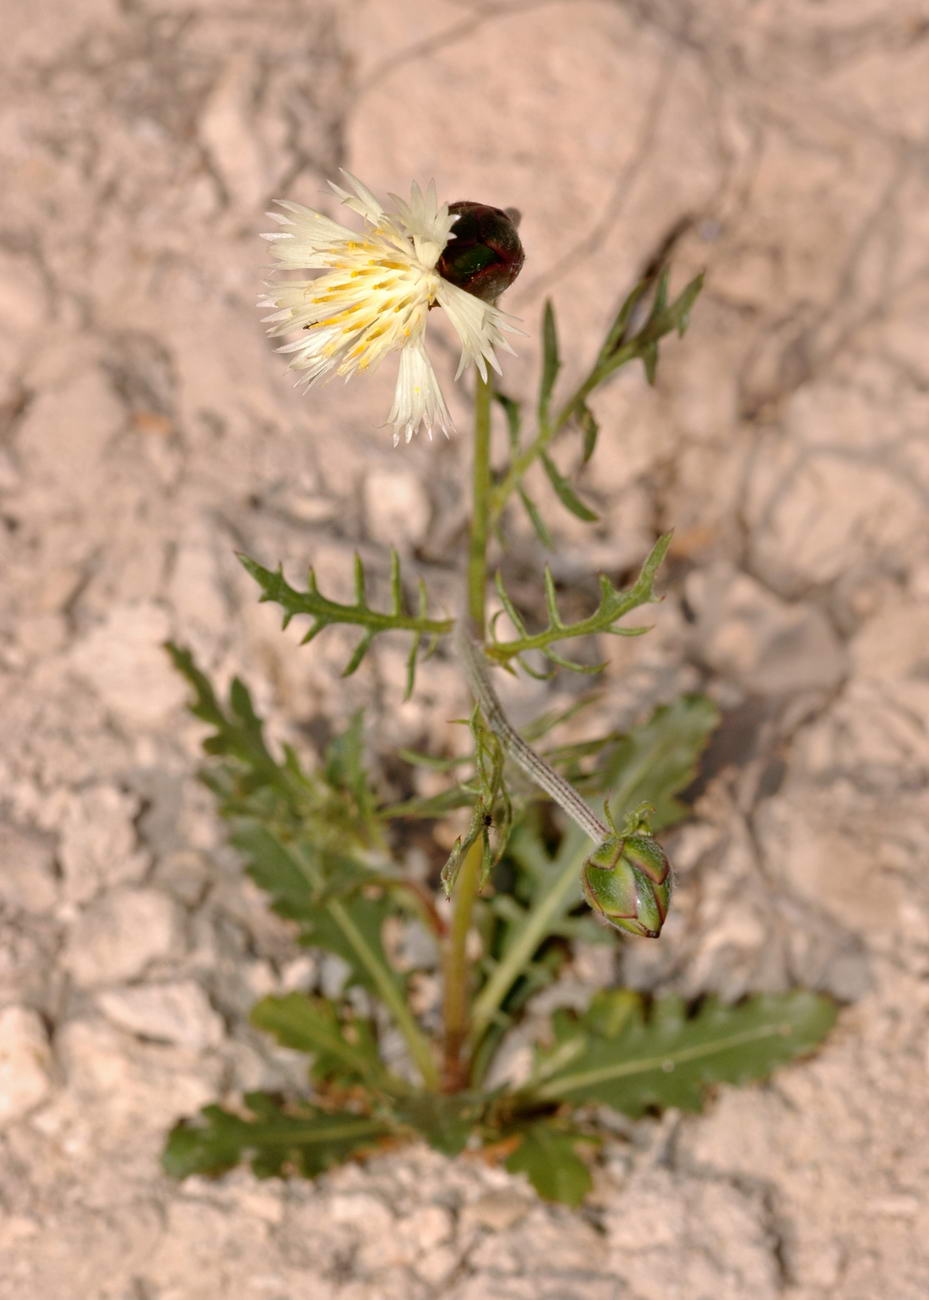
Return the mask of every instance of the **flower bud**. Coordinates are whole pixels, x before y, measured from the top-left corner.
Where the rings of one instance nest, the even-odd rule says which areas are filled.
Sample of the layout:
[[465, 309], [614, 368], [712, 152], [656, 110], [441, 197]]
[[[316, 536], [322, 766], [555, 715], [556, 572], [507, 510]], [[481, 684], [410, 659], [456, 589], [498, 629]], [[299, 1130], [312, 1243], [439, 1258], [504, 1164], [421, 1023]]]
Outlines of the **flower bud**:
[[583, 869], [582, 882], [585, 895], [590, 906], [616, 928], [641, 937], [658, 937], [667, 915], [673, 884], [671, 868], [663, 849], [650, 835], [631, 834], [624, 836], [611, 836], [588, 858]]
[[493, 303], [515, 279], [523, 266], [524, 252], [516, 230], [520, 214], [513, 209], [505, 210], [470, 201], [458, 201], [449, 204], [449, 212], [458, 216], [436, 268], [444, 279], [486, 302]]

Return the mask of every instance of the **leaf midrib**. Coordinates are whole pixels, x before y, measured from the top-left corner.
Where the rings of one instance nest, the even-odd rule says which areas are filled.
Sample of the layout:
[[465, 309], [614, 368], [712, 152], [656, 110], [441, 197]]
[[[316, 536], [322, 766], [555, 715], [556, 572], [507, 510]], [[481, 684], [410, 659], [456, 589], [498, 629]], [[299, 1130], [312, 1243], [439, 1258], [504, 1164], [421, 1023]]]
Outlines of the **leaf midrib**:
[[599, 1083], [654, 1071], [671, 1074], [667, 1068], [669, 1061], [672, 1066], [709, 1056], [749, 1043], [777, 1037], [788, 1039], [793, 1031], [790, 1025], [782, 1022], [777, 1025], [770, 1025], [729, 1035], [708, 1045], [702, 1044], [670, 1050], [659, 1055], [625, 1061], [570, 1075], [555, 1076], [535, 1092], [539, 1097], [560, 1097], [570, 1092]]

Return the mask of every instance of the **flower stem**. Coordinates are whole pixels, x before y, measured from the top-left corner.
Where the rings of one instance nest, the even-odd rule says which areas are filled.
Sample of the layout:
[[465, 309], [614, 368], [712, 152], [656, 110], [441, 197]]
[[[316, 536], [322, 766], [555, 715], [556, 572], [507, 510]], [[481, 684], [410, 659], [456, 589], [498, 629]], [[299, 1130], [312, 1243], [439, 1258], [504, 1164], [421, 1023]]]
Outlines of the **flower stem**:
[[450, 1093], [459, 1091], [467, 1086], [469, 1064], [462, 1059], [462, 1050], [468, 1035], [470, 1012], [467, 947], [475, 900], [479, 888], [483, 854], [483, 840], [479, 836], [467, 851], [456, 882], [453, 915], [445, 950], [443, 966], [444, 985], [443, 994], [444, 1043], [443, 1089]]
[[[483, 837], [478, 837], [467, 852], [456, 882], [452, 917], [443, 957], [444, 990], [443, 994], [444, 1046], [443, 1086], [448, 1093], [467, 1087], [469, 1065], [461, 1056], [468, 1035], [470, 1011], [470, 992], [468, 976], [467, 941], [480, 882], [483, 857]], [[473, 634], [483, 639], [485, 627], [488, 525], [491, 487], [490, 468], [492, 380], [476, 377], [472, 480], [472, 513], [466, 577], [466, 609]]]
[[470, 1031], [471, 1050], [476, 1049], [513, 985], [527, 967], [537, 947], [546, 934], [550, 933], [552, 920], [565, 909], [567, 901], [576, 896], [580, 900], [579, 876], [581, 868], [590, 851], [590, 840], [576, 829], [571, 829], [564, 837], [545, 892], [535, 899], [521, 926], [474, 1003]]
[[395, 1023], [406, 1041], [411, 1057], [419, 1070], [426, 1088], [434, 1088], [439, 1084], [434, 1052], [412, 1013], [395, 980], [347, 908], [336, 898], [328, 903], [330, 914], [362, 965], [367, 971], [381, 999], [393, 1015]]
[[473, 634], [483, 640], [484, 635], [487, 570], [487, 547], [489, 512], [491, 491], [490, 474], [490, 448], [492, 379], [482, 380], [479, 375], [476, 380], [472, 484], [472, 514], [467, 573], [467, 603]]

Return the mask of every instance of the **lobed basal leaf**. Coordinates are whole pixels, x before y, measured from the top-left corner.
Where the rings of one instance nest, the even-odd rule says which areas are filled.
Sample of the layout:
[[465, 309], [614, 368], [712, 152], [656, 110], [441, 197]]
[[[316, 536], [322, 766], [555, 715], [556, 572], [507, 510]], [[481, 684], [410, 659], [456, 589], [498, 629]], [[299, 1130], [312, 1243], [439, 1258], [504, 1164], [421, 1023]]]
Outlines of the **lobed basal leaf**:
[[313, 1178], [333, 1166], [366, 1153], [394, 1135], [394, 1130], [378, 1119], [349, 1113], [333, 1114], [308, 1103], [288, 1103], [277, 1096], [259, 1091], [245, 1094], [241, 1115], [216, 1104], [204, 1107], [196, 1118], [181, 1120], [170, 1133], [161, 1162], [167, 1175], [178, 1179], [194, 1175], [219, 1176], [247, 1159], [257, 1177], [273, 1177], [294, 1173]]
[[554, 1042], [538, 1049], [533, 1075], [527, 1090], [541, 1100], [606, 1104], [634, 1118], [649, 1110], [669, 1107], [698, 1112], [711, 1086], [721, 1083], [740, 1084], [765, 1078], [777, 1067], [813, 1051], [833, 1026], [838, 1010], [831, 998], [804, 990], [758, 995], [729, 1006], [709, 997], [689, 1010], [681, 999], [669, 995], [651, 1002], [625, 989], [598, 993], [582, 1016], [558, 1011], [553, 1019]]

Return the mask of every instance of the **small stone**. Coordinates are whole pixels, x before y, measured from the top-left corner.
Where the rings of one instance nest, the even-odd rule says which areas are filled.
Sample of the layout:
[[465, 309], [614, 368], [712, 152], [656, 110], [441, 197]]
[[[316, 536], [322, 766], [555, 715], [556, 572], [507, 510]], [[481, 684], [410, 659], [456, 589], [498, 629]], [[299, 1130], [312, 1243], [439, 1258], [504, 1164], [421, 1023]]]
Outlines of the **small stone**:
[[415, 1267], [417, 1275], [436, 1288], [448, 1280], [460, 1262], [460, 1255], [448, 1245], [441, 1245], [429, 1251], [417, 1260]]
[[113, 891], [93, 902], [77, 920], [68, 939], [64, 957], [65, 966], [80, 984], [91, 985], [124, 981], [139, 975], [150, 962], [176, 952], [181, 948], [182, 916], [177, 905], [156, 890], [127, 888]]
[[304, 953], [288, 961], [281, 967], [278, 986], [280, 992], [298, 991], [302, 992], [313, 987], [316, 978], [318, 966], [318, 958], [308, 953]]
[[27, 832], [13, 825], [0, 823], [0, 900], [9, 908], [38, 913], [52, 909], [57, 899], [58, 889], [54, 869], [54, 840], [39, 833]]
[[87, 902], [105, 887], [138, 882], [144, 876], [149, 864], [149, 855], [139, 848], [135, 822], [141, 807], [140, 798], [111, 786], [102, 785], [64, 793], [60, 820], [61, 832], [60, 860], [64, 878], [64, 892], [69, 902]]
[[744, 689], [764, 695], [791, 696], [802, 691], [831, 691], [841, 682], [847, 670], [845, 651], [822, 612], [810, 604], [788, 604], [745, 574], [724, 563], [694, 571], [687, 583], [687, 598], [696, 615], [694, 642], [701, 659], [723, 676], [737, 681]]
[[33, 331], [42, 330], [47, 314], [46, 297], [48, 290], [36, 265], [29, 259], [0, 249], [0, 330], [21, 341]]
[[[32, 479], [56, 490], [62, 501], [75, 501], [90, 509], [99, 505], [98, 497], [105, 479], [101, 464], [113, 437], [124, 425], [125, 411], [104, 371], [98, 366], [75, 365], [73, 357], [66, 373], [53, 384], [44, 376], [37, 396], [24, 415], [18, 434], [18, 448], [30, 467]], [[74, 429], [82, 429], [81, 437], [74, 437]], [[50, 355], [43, 358], [51, 365]]]
[[401, 1220], [397, 1226], [397, 1238], [409, 1246], [411, 1255], [415, 1257], [429, 1251], [450, 1239], [453, 1234], [453, 1225], [450, 1213], [440, 1205], [424, 1205], [411, 1216]]
[[463, 1208], [461, 1214], [462, 1227], [473, 1225], [495, 1231], [506, 1231], [524, 1218], [531, 1208], [531, 1204], [525, 1196], [515, 1191], [503, 1190], [487, 1193]]
[[[63, 1123], [58, 1140], [64, 1145], [74, 1127], [74, 1112], [88, 1118], [86, 1136], [99, 1158], [130, 1135], [154, 1155], [163, 1140], [165, 1128], [180, 1115], [192, 1113], [217, 1096], [222, 1068], [217, 1055], [192, 1059], [189, 1049], [134, 1039], [98, 1015], [66, 1022], [56, 1033], [56, 1048], [66, 1082], [62, 1093], [66, 1104], [58, 1118]], [[42, 1120], [54, 1106], [54, 1102], [40, 1112]]]
[[0, 1126], [5, 1126], [21, 1118], [46, 1098], [52, 1088], [50, 1047], [43, 1022], [35, 1011], [21, 1006], [11, 1006], [0, 1011]]
[[863, 625], [851, 643], [850, 656], [855, 674], [884, 683], [889, 689], [906, 682], [905, 691], [909, 693], [924, 687], [929, 678], [929, 605], [915, 605], [910, 601], [900, 601], [887, 604], [878, 614]]
[[233, 50], [203, 109], [199, 125], [199, 135], [228, 190], [245, 211], [250, 211], [260, 203], [268, 191], [267, 154], [261, 147], [254, 128], [253, 105], [257, 72], [253, 58], [243, 51]]
[[395, 546], [400, 549], [421, 539], [430, 521], [431, 509], [419, 474], [413, 471], [399, 468], [379, 468], [371, 471], [366, 478], [364, 487], [365, 515], [371, 537], [382, 544]]
[[333, 1196], [328, 1205], [328, 1213], [334, 1223], [350, 1225], [363, 1229], [366, 1235], [382, 1232], [393, 1231], [396, 1227], [395, 1219], [383, 1202], [375, 1197], [367, 1194], [343, 1195], [338, 1194]]
[[215, 1045], [223, 1039], [224, 1025], [222, 1019], [211, 1005], [203, 989], [192, 980], [171, 983], [135, 986], [102, 992], [98, 996], [98, 1003], [109, 1019], [119, 1027], [142, 1036], [196, 1049]]
[[75, 645], [70, 655], [70, 666], [75, 673], [92, 685], [103, 702], [119, 720], [130, 727], [156, 725], [172, 715], [184, 702], [186, 692], [182, 681], [172, 669], [162, 644], [171, 636], [171, 626], [166, 612], [154, 604], [141, 602], [114, 606], [105, 618]]
[[156, 866], [156, 881], [158, 885], [188, 907], [193, 907], [202, 901], [210, 879], [211, 865], [204, 854], [186, 848], [160, 857]]
[[178, 626], [184, 628], [187, 641], [195, 635], [200, 646], [207, 645], [213, 650], [222, 637], [222, 631], [228, 619], [229, 610], [223, 595], [223, 578], [218, 561], [216, 540], [205, 527], [192, 527], [185, 536], [179, 538], [167, 590], [167, 595]]
[[325, 954], [320, 960], [319, 965], [318, 980], [321, 993], [328, 999], [338, 999], [342, 994], [351, 972], [349, 964], [338, 954]]

